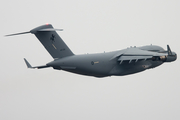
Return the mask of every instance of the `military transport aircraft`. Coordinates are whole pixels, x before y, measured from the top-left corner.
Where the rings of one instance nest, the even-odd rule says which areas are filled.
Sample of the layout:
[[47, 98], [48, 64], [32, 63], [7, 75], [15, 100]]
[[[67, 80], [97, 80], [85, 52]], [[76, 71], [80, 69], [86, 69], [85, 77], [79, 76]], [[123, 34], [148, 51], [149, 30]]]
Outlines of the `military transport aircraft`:
[[174, 61], [178, 58], [177, 57], [176, 53], [171, 51], [171, 50], [168, 44], [167, 47], [167, 51], [165, 50], [161, 47], [153, 45], [138, 47], [131, 47], [129, 48], [116, 51], [104, 53], [90, 54], [79, 55], [75, 55], [64, 42], [61, 38], [56, 32], [57, 31], [62, 31], [62, 29], [54, 29], [52, 25], [50, 24], [46, 24], [33, 29], [28, 32], [24, 32], [15, 34], [6, 35], [6, 36], [10, 36], [22, 34], [31, 33], [35, 35], [46, 49], [53, 58], [54, 60], [50, 62], [45, 65], [41, 66], [32, 67], [26, 59], [24, 59], [26, 64], [28, 68], [37, 68], [39, 69], [44, 68], [51, 67], [58, 70], [62, 70], [74, 73], [83, 75], [99, 77], [113, 76], [120, 76], [127, 75], [140, 72], [145, 70], [147, 69], [154, 68], [164, 63], [165, 62], [170, 62]]

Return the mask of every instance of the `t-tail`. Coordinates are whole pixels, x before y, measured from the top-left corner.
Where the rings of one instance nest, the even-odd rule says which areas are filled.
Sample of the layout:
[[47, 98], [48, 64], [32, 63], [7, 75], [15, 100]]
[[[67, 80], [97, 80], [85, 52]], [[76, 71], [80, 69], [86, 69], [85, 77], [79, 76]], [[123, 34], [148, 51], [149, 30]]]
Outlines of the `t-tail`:
[[64, 42], [61, 38], [57, 33], [56, 31], [62, 31], [62, 29], [54, 29], [52, 25], [51, 24], [47, 24], [45, 25], [44, 25], [37, 27], [33, 29], [28, 32], [17, 33], [15, 34], [6, 35], [6, 36], [10, 36], [24, 34], [31, 33], [35, 35], [46, 49], [49, 53], [54, 59], [61, 58], [74, 55], [72, 51], [69, 48]]
[[[6, 35], [7, 36], [11, 36], [24, 34], [31, 33], [35, 35], [46, 49], [49, 53], [54, 59], [58, 59], [69, 56], [73, 56], [74, 55], [73, 53], [61, 38], [57, 33], [56, 31], [62, 31], [62, 29], [54, 29], [52, 25], [50, 24], [45, 24], [47, 25], [43, 25], [35, 28], [27, 32], [23, 32], [14, 34]], [[32, 67], [26, 59], [24, 58], [26, 64], [28, 68], [35, 68], [39, 69], [43, 68], [52, 67], [47, 65]]]

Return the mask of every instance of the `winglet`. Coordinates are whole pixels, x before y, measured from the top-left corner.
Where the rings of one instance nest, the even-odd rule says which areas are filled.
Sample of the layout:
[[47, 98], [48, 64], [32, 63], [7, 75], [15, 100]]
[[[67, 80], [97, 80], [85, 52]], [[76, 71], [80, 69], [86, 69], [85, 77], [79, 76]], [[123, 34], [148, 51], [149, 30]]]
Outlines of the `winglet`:
[[24, 60], [28, 68], [32, 68], [32, 67], [26, 59], [24, 57]]
[[172, 55], [171, 49], [170, 48], [168, 44], [167, 47], [168, 55]]
[[24, 60], [27, 66], [27, 68], [38, 69], [47, 68], [48, 67], [52, 67], [50, 66], [45, 65], [32, 67], [28, 61], [24, 58]]
[[29, 32], [20, 32], [22, 33], [18, 33], [6, 35], [4, 36], [11, 36], [24, 34], [31, 33]]

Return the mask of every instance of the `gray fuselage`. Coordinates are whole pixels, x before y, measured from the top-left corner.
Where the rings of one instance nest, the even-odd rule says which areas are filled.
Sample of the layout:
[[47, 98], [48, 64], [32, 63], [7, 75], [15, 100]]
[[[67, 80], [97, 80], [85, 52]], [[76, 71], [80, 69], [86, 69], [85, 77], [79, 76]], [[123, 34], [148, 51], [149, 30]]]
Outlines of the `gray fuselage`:
[[[100, 77], [110, 76], [114, 75], [119, 76], [131, 74], [143, 71], [147, 69], [156, 67], [162, 64], [164, 62], [162, 61], [154, 61], [151, 59], [142, 59], [138, 61], [134, 60], [133, 59], [130, 63], [129, 60], [125, 60], [121, 65], [117, 58], [122, 55], [129, 49], [132, 49], [130, 48], [127, 49], [125, 49], [118, 51], [103, 53], [92, 54], [76, 55], [70, 56], [63, 58], [55, 60], [47, 64], [47, 66], [50, 66], [54, 68], [55, 69], [62, 70], [74, 73], [91, 76]], [[149, 47], [148, 45], [147, 49], [148, 49], [152, 48], [153, 46]]]
[[99, 77], [103, 77], [115, 75], [118, 76], [127, 75], [143, 71], [147, 69], [153, 68], [158, 66], [165, 62], [170, 62], [175, 61], [177, 57], [176, 53], [171, 51], [171, 50], [168, 44], [167, 47], [167, 51], [166, 51], [161, 47], [152, 45], [139, 47], [133, 47], [117, 51], [104, 53], [93, 54], [75, 55], [65, 43], [62, 39], [57, 33], [56, 31], [63, 30], [61, 29], [54, 29], [52, 25], [51, 24], [47, 24], [35, 28], [29, 31], [30, 32], [25, 32], [7, 35], [7, 36], [11, 36], [24, 34], [31, 33], [35, 35], [52, 57], [55, 60], [45, 65], [41, 66], [32, 67], [26, 59], [24, 58], [26, 64], [28, 68], [36, 68], [40, 69], [42, 68], [53, 67], [54, 69], [67, 71], [70, 72], [79, 74], [84, 75]]

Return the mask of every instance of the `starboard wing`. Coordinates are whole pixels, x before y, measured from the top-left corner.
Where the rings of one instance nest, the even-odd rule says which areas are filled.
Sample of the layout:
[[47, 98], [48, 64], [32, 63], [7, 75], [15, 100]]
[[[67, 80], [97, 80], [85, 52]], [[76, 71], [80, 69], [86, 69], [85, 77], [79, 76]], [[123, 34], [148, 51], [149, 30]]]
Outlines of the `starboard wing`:
[[132, 61], [133, 61], [138, 62], [136, 61], [145, 60], [152, 59], [154, 57], [159, 57], [164, 56], [167, 54], [154, 52], [138, 49], [139, 48], [129, 48], [125, 53], [119, 56], [118, 60], [120, 63], [121, 65], [123, 62], [124, 61], [129, 61], [130, 64]]

